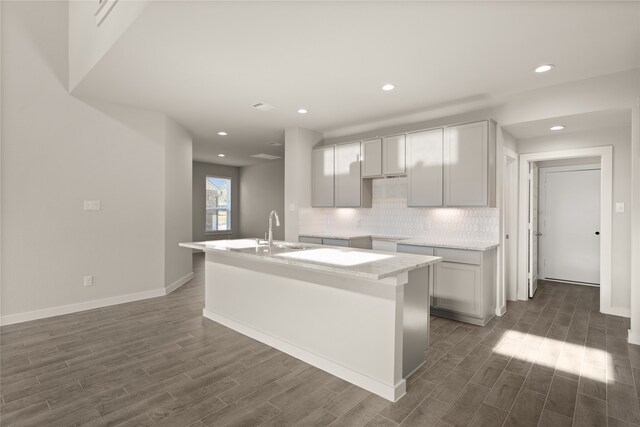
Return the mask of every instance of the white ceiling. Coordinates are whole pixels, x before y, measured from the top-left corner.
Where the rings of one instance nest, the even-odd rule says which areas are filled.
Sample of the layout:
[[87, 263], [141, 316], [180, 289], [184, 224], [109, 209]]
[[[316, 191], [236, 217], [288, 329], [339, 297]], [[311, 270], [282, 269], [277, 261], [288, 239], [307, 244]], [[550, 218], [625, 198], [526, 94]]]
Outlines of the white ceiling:
[[[81, 83], [73, 93], [165, 112], [186, 126], [195, 135], [194, 158], [239, 166], [266, 160], [251, 159], [252, 153], [283, 154], [282, 147], [271, 147], [266, 143], [283, 140], [284, 128], [297, 126], [338, 135], [343, 128], [439, 107], [543, 87], [638, 67], [640, 60], [640, 3], [634, 2], [254, 2], [154, 1]], [[556, 69], [546, 74], [534, 74], [532, 68], [541, 63], [556, 63]], [[249, 105], [263, 101], [276, 107], [269, 113], [252, 109]], [[396, 85], [396, 91], [384, 92], [379, 88], [388, 81]], [[310, 110], [305, 116], [295, 112], [300, 106]], [[230, 133], [225, 138], [216, 135], [221, 129]], [[225, 152], [225, 159], [215, 156]]]
[[[554, 118], [513, 124], [504, 127], [507, 131], [517, 139], [525, 139], [550, 135], [554, 135], [626, 126], [631, 126], [631, 109], [617, 109], [592, 112]], [[560, 125], [565, 126], [563, 130], [554, 131], [550, 130], [551, 126]]]

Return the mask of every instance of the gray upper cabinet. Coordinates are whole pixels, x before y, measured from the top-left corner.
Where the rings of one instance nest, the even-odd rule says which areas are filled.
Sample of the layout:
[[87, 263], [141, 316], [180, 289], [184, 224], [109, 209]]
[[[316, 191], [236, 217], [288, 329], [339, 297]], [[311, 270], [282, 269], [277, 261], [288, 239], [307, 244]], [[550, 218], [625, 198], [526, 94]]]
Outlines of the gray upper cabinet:
[[408, 206], [415, 207], [434, 207], [443, 206], [443, 128], [407, 134], [407, 151], [406, 155], [408, 182]]
[[362, 195], [361, 160], [361, 143], [359, 142], [335, 145], [335, 207], [360, 207], [362, 203], [361, 199]]
[[445, 129], [444, 159], [444, 193], [446, 206], [489, 206], [489, 156], [488, 121], [479, 122], [449, 127]]
[[400, 135], [385, 137], [382, 143], [382, 171], [384, 175], [401, 175], [406, 173], [406, 135]]
[[374, 139], [370, 140], [362, 141], [362, 177], [378, 177], [382, 175], [382, 139]]
[[334, 146], [328, 146], [312, 150], [312, 207], [330, 207], [334, 206]]

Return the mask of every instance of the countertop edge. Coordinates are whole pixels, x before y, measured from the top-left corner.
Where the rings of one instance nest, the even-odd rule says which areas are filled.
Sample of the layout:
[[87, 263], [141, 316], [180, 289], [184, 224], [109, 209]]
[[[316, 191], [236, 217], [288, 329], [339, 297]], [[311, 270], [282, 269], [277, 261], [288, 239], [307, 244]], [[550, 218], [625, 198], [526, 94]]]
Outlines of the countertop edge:
[[442, 248], [446, 248], [477, 251], [487, 251], [499, 247], [501, 243], [485, 242], [478, 242], [478, 245], [461, 243], [450, 243], [438, 242], [420, 241], [421, 239], [417, 238], [393, 237], [370, 235], [357, 235], [349, 236], [345, 234], [340, 237], [336, 235], [317, 233], [300, 233], [299, 237], [325, 238], [330, 239], [341, 239], [346, 240], [350, 239], [365, 238], [367, 237], [373, 240], [381, 240], [395, 242], [404, 245]]
[[179, 246], [199, 250], [208, 253], [218, 254], [224, 256], [254, 260], [255, 261], [285, 265], [321, 272], [337, 274], [337, 275], [370, 280], [380, 280], [396, 276], [400, 274], [435, 264], [441, 261], [441, 257], [434, 256], [418, 255], [427, 258], [432, 258], [427, 261], [419, 263], [381, 274], [375, 274], [352, 271], [330, 266], [270, 256], [257, 256], [253, 254], [204, 247], [193, 243], [179, 243]]

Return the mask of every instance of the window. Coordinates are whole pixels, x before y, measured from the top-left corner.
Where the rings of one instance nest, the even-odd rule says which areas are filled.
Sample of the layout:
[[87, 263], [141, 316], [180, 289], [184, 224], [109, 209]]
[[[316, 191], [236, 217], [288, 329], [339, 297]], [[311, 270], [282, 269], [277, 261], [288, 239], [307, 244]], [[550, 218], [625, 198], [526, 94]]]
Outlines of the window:
[[205, 232], [214, 232], [231, 231], [231, 178], [207, 176], [206, 181], [206, 227]]

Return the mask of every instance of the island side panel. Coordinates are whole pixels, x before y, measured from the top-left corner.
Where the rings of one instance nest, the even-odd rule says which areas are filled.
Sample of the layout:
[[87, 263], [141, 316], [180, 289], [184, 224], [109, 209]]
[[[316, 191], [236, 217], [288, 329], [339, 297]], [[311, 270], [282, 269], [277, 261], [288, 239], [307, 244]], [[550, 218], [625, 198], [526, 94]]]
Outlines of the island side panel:
[[404, 287], [403, 322], [403, 370], [402, 374], [404, 378], [408, 377], [425, 363], [425, 351], [428, 347], [430, 294], [429, 289], [430, 272], [431, 266], [428, 266], [410, 271], [408, 277], [408, 282]]
[[403, 286], [392, 286], [371, 280], [360, 279], [307, 270], [290, 266], [236, 258], [208, 252], [206, 256], [205, 277], [205, 316], [238, 331], [279, 349], [394, 402], [405, 393], [406, 384], [402, 376], [403, 322]]

